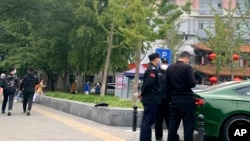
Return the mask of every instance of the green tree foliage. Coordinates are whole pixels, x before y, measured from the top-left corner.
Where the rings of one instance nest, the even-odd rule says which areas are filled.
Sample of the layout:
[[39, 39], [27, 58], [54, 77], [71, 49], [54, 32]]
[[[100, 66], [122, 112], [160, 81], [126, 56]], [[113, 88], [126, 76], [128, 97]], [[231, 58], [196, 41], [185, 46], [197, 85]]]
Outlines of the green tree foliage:
[[[104, 70], [102, 94], [104, 93], [107, 75], [108, 71], [122, 71], [126, 69], [128, 60], [131, 59], [139, 63], [141, 52], [145, 52], [145, 47], [143, 44], [153, 41], [158, 37], [155, 32], [153, 32], [158, 23], [162, 24], [159, 27], [163, 32], [165, 24], [172, 24], [172, 22], [178, 14], [172, 14], [173, 16], [168, 15], [168, 20], [160, 20], [156, 21], [157, 17], [155, 14], [157, 7], [156, 0], [63, 0], [18, 0], [0, 0], [0, 54], [2, 59], [0, 63], [1, 70], [13, 66], [17, 67], [20, 76], [26, 73], [27, 66], [33, 66], [47, 74], [49, 79], [48, 87], [54, 89], [54, 84], [56, 76], [61, 77], [64, 82], [64, 86], [66, 86], [68, 74], [79, 72], [85, 75], [92, 75]], [[161, 4], [159, 10], [164, 8], [164, 4]], [[160, 14], [166, 13], [166, 10], [161, 10]], [[169, 7], [170, 10], [178, 7]]]

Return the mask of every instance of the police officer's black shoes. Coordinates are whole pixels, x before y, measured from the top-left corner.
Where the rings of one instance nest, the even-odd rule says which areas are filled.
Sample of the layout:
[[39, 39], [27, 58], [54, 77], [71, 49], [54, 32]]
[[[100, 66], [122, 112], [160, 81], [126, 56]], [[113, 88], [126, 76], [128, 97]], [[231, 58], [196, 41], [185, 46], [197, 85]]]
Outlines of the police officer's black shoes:
[[30, 116], [30, 111], [28, 111], [27, 114], [27, 116]]
[[5, 114], [5, 111], [2, 111], [2, 114]]
[[7, 115], [10, 116], [11, 116], [11, 112], [9, 111]]

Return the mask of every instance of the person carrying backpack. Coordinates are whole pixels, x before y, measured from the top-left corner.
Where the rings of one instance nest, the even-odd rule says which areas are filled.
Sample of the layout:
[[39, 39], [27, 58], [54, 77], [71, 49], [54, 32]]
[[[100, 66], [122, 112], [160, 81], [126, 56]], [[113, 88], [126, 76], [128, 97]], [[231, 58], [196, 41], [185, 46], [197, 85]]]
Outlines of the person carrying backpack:
[[30, 112], [32, 107], [33, 99], [35, 91], [35, 86], [40, 83], [38, 83], [38, 79], [34, 72], [34, 70], [31, 66], [28, 71], [28, 75], [27, 73], [23, 78], [20, 89], [23, 90], [23, 113], [26, 113], [27, 103], [28, 105], [28, 107], [27, 116], [30, 116]]
[[3, 72], [0, 77], [0, 95], [4, 94], [3, 93], [3, 89], [5, 82], [5, 76], [6, 76]]
[[11, 115], [13, 104], [14, 98], [16, 90], [18, 87], [18, 78], [17, 80], [15, 73], [16, 75], [16, 69], [14, 68], [10, 68], [9, 72], [11, 73], [7, 74], [4, 80], [3, 88], [4, 88], [3, 92], [4, 98], [2, 105], [2, 114], [6, 113], [5, 112], [7, 101], [9, 105], [8, 106], [8, 116], [12, 116]]

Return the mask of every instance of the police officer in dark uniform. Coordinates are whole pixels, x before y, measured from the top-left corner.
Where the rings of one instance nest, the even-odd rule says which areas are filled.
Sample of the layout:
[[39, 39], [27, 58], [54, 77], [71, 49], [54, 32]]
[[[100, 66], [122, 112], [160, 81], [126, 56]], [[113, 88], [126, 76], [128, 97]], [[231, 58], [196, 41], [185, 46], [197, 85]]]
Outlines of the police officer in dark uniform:
[[142, 120], [140, 136], [140, 141], [151, 141], [152, 138], [151, 127], [155, 122], [156, 113], [159, 105], [161, 101], [161, 85], [159, 80], [158, 71], [158, 67], [161, 61], [160, 62], [160, 57], [158, 53], [154, 53], [150, 55], [149, 54], [149, 58], [150, 62], [148, 67], [144, 74], [143, 85], [142, 84], [141, 94], [137, 97], [141, 98], [141, 101], [144, 107], [144, 112]]
[[168, 67], [167, 74], [167, 87], [166, 89], [167, 93], [171, 95], [170, 114], [170, 118], [168, 134], [168, 141], [176, 141], [177, 135], [177, 131], [179, 127], [181, 120], [183, 120], [184, 130], [184, 141], [193, 141], [193, 137], [195, 116], [195, 101], [193, 92], [191, 88], [195, 87], [196, 84], [192, 67], [189, 64], [188, 66], [191, 56], [188, 52], [185, 51], [180, 54], [179, 59], [176, 63]]
[[162, 86], [161, 97], [161, 103], [158, 108], [156, 116], [155, 127], [155, 136], [157, 141], [162, 141], [163, 135], [163, 125], [164, 119], [167, 126], [168, 128], [169, 118], [169, 100], [167, 96], [167, 94], [165, 90], [166, 87], [164, 87], [166, 84], [166, 73], [168, 66], [168, 61], [164, 58], [162, 58], [161, 61], [162, 63], [160, 67], [159, 74], [160, 82], [163, 87]]

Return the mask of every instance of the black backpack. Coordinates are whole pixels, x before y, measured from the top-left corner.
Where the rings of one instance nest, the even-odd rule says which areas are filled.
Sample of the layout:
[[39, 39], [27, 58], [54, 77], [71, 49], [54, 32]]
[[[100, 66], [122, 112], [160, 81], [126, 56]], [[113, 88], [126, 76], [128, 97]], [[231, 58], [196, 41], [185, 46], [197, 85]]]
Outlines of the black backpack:
[[4, 88], [5, 86], [5, 79], [4, 78], [0, 78], [0, 87]]
[[13, 89], [17, 87], [16, 80], [15, 76], [11, 75], [7, 75], [5, 79], [5, 83], [4, 81], [5, 85], [4, 88], [13, 88]]

